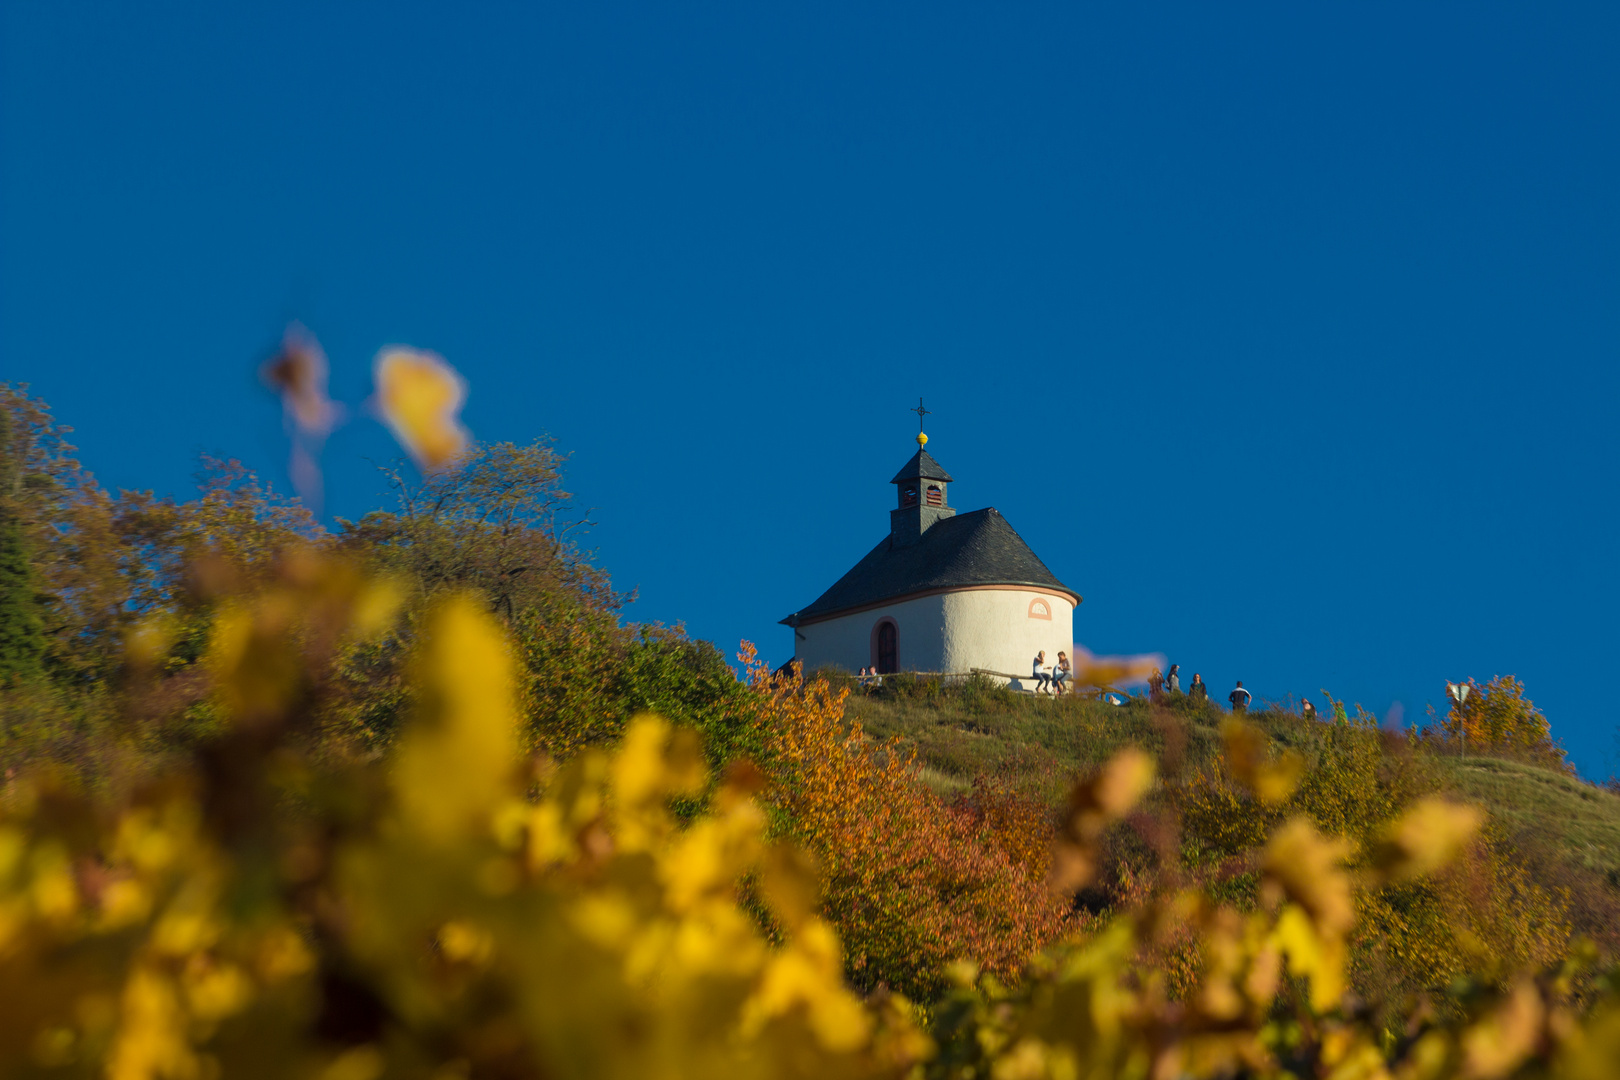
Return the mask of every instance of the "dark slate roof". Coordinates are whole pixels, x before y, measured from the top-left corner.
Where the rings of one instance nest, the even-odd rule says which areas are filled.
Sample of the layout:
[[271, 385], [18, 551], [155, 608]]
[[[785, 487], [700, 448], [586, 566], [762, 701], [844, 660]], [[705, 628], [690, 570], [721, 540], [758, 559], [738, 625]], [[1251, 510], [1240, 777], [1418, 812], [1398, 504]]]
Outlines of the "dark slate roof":
[[988, 508], [943, 519], [928, 528], [916, 543], [894, 547], [887, 536], [815, 602], [781, 622], [790, 625], [922, 591], [982, 585], [1021, 585], [1060, 591], [1078, 597], [1075, 591], [1060, 583], [996, 509]]
[[914, 479], [931, 479], [950, 483], [952, 479], [935, 460], [922, 448], [902, 468], [890, 482], [895, 484]]

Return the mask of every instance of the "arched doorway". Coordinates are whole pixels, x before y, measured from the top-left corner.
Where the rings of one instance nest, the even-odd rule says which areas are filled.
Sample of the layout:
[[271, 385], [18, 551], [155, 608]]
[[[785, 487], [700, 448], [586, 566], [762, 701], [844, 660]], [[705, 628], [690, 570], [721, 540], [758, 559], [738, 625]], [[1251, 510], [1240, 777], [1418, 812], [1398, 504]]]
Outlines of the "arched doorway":
[[885, 618], [876, 626], [875, 659], [877, 671], [881, 674], [889, 674], [898, 672], [898, 639], [897, 626], [892, 619]]

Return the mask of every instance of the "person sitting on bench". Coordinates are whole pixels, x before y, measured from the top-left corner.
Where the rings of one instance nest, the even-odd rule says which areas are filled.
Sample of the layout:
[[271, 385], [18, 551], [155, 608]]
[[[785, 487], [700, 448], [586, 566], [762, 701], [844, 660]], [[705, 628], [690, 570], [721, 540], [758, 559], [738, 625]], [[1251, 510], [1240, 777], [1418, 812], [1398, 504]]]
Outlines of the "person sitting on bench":
[[1039, 692], [1048, 688], [1051, 682], [1051, 675], [1045, 671], [1046, 666], [1044, 650], [1040, 650], [1036, 655], [1033, 662], [1032, 676], [1036, 681], [1035, 692]]
[[1065, 683], [1072, 677], [1072, 667], [1069, 659], [1064, 651], [1058, 651], [1057, 659], [1052, 678], [1052, 686], [1058, 696], [1063, 696]]

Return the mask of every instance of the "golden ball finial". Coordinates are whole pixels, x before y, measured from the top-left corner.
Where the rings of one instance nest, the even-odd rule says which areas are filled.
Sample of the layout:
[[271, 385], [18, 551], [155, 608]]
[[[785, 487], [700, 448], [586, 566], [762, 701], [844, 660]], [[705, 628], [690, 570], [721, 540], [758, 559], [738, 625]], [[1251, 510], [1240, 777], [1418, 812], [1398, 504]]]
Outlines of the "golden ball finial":
[[928, 437], [925, 433], [919, 432], [917, 439], [920, 448], [925, 448], [928, 441]]

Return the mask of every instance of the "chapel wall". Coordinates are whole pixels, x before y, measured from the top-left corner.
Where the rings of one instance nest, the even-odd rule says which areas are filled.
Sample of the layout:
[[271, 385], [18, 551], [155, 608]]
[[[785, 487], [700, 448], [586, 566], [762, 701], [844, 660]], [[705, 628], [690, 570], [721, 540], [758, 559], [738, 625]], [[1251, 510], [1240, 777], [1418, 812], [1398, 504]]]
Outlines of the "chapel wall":
[[1060, 649], [1073, 656], [1073, 602], [1063, 594], [1035, 589], [968, 589], [944, 595], [942, 659], [948, 671], [967, 672], [974, 668], [1020, 675], [1029, 674], [1036, 651], [1045, 650], [1047, 662], [1053, 664]]
[[1062, 594], [1037, 589], [969, 589], [918, 598], [802, 626], [796, 654], [806, 672], [829, 666], [855, 673], [874, 662], [872, 644], [875, 627], [882, 619], [894, 619], [898, 634], [899, 670], [965, 673], [977, 668], [1017, 675], [1028, 673], [1036, 650], [1045, 650], [1048, 663], [1055, 663], [1059, 649], [1073, 655], [1073, 602]]
[[797, 641], [796, 655], [806, 673], [825, 667], [836, 667], [853, 673], [873, 664], [872, 637], [876, 625], [884, 618], [894, 619], [898, 635], [898, 664], [901, 671], [944, 671], [944, 609], [947, 596], [934, 594], [797, 627], [797, 633], [804, 637]]

